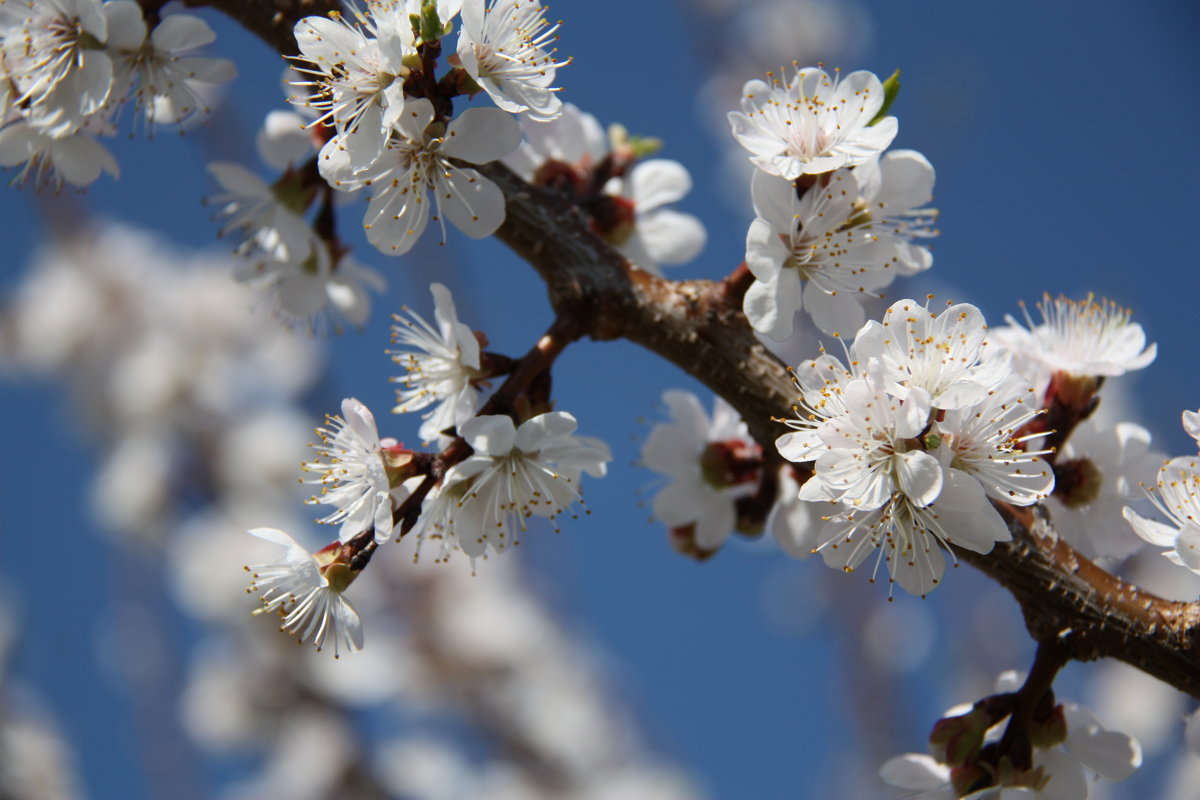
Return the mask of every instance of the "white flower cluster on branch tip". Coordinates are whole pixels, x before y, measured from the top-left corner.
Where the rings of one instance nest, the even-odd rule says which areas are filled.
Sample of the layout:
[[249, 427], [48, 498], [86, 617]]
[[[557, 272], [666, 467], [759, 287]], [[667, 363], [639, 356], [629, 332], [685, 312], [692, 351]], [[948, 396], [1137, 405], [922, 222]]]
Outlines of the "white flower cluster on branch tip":
[[[292, 102], [317, 114], [317, 121], [333, 128], [333, 134], [321, 149], [318, 161], [321, 176], [340, 191], [366, 190], [371, 199], [363, 222], [370, 242], [383, 252], [398, 255], [411, 249], [431, 219], [440, 224], [445, 241], [444, 216], [470, 237], [481, 238], [492, 234], [504, 220], [504, 198], [497, 187], [474, 170], [458, 163], [483, 164], [511, 153], [520, 142], [520, 130], [510, 114], [525, 113], [540, 121], [557, 118], [562, 106], [552, 85], [558, 63], [548, 46], [554, 37], [539, 0], [438, 2], [435, 30], [429, 30], [428, 15], [418, 0], [371, 3], [364, 13], [356, 9], [350, 18], [306, 17], [295, 26], [300, 68], [309, 77], [295, 84], [307, 92]], [[501, 109], [471, 109], [451, 120], [431, 96], [406, 96], [406, 80], [434, 67], [426, 55], [462, 8], [457, 55], [469, 91], [485, 90]]]
[[476, 417], [461, 425], [460, 434], [475, 454], [448, 470], [439, 488], [431, 495], [414, 529], [418, 538], [441, 540], [439, 559], [447, 557], [452, 549], [459, 548], [473, 559], [483, 555], [489, 546], [497, 553], [518, 542], [529, 517], [555, 518], [580, 500], [580, 480], [584, 472], [598, 479], [606, 474], [611, 455], [608, 446], [597, 438], [575, 436], [577, 421], [567, 412], [546, 412], [516, 425], [508, 416], [488, 415]]
[[924, 206], [932, 200], [934, 169], [922, 154], [907, 149], [883, 153], [896, 134], [896, 118], [885, 116], [885, 87], [874, 74], [863, 71], [831, 78], [822, 68], [798, 69], [790, 82], [771, 75], [771, 85], [756, 79], [745, 85], [742, 111], [728, 114], [734, 138], [749, 151], [755, 167], [751, 190], [756, 217], [747, 235], [745, 262], [755, 279], [744, 296], [743, 310], [755, 331], [780, 342], [792, 337], [796, 313], [805, 311], [823, 333], [847, 335], [859, 329], [865, 319], [862, 302], [877, 296], [898, 276], [915, 274], [932, 266], [932, 253], [920, 241], [935, 236], [936, 210]]
[[166, 15], [150, 31], [140, 5], [132, 0], [38, 0], [2, 0], [0, 10], [0, 166], [22, 166], [21, 178], [33, 176], [38, 183], [89, 185], [103, 172], [118, 175], [117, 161], [96, 137], [115, 135], [122, 106], [132, 100], [149, 131], [159, 124], [184, 125], [208, 112], [206, 97], [215, 85], [230, 81], [236, 73], [229, 60], [197, 56], [192, 52], [215, 41], [215, 35], [205, 21], [187, 14]]
[[1010, 539], [1008, 528], [988, 498], [1025, 506], [1046, 498], [1054, 487], [1054, 473], [1038, 451], [1025, 449], [1031, 438], [1017, 432], [1038, 413], [1039, 399], [1023, 379], [1011, 373], [1009, 354], [987, 344], [983, 314], [969, 304], [952, 305], [937, 315], [914, 300], [900, 300], [889, 308], [881, 322], [870, 321], [859, 331], [849, 351], [849, 367], [827, 354], [802, 364], [793, 374], [800, 394], [796, 417], [785, 422], [796, 431], [779, 437], [779, 452], [792, 462], [812, 464], [813, 476], [800, 488], [799, 499], [827, 505], [826, 523], [812, 532], [812, 547], [828, 564], [850, 572], [873, 557], [872, 580], [884, 563], [892, 580], [911, 594], [925, 595], [940, 583], [951, 544], [987, 554], [995, 542]]
[[[404, 346], [388, 352], [405, 370], [395, 412], [410, 412], [433, 406], [421, 427], [421, 436], [450, 448], [458, 436], [469, 450], [447, 462], [436, 475], [429, 466], [416, 467], [418, 455], [391, 438], [380, 438], [373, 413], [356, 398], [343, 399], [340, 416], [330, 416], [318, 431], [317, 458], [302, 464], [308, 483], [321, 488], [308, 502], [333, 507], [319, 522], [340, 526], [337, 540], [312, 556], [280, 530], [262, 528], [250, 532], [285, 547], [283, 560], [254, 568], [253, 592], [261, 595], [262, 610], [281, 613], [285, 630], [320, 647], [328, 639], [354, 650], [362, 645], [355, 612], [341, 596], [362, 570], [374, 547], [409, 531], [420, 541], [438, 540], [438, 562], [460, 549], [474, 561], [489, 548], [498, 552], [517, 542], [531, 517], [553, 519], [581, 501], [581, 475], [604, 477], [612, 454], [604, 441], [575, 435], [576, 419], [568, 413], [555, 411], [531, 414], [518, 425], [508, 415], [480, 415], [484, 371], [479, 338], [457, 318], [452, 296], [444, 285], [432, 284], [437, 328], [411, 310], [394, 328], [394, 343]], [[411, 501], [417, 504], [403, 529], [395, 515]]]

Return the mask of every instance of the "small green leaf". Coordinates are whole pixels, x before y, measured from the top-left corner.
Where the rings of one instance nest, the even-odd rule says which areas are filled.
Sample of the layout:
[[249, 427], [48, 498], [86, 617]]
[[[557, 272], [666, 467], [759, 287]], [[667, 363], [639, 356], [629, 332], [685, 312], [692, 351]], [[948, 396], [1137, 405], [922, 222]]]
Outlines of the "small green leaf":
[[425, 0], [422, 6], [421, 13], [420, 39], [425, 42], [433, 42], [441, 38], [446, 33], [446, 26], [439, 20], [436, 0]]
[[634, 158], [645, 158], [661, 150], [663, 144], [660, 138], [630, 134], [626, 128], [619, 123], [612, 123], [608, 128], [610, 149], [615, 152], [624, 150], [631, 153]]
[[900, 90], [900, 70], [896, 69], [883, 83], [884, 95], [883, 104], [876, 115], [868, 124], [868, 126], [873, 126], [886, 117]]
[[656, 137], [646, 137], [635, 135], [630, 137], [629, 144], [636, 158], [644, 158], [654, 154], [661, 150], [663, 144], [662, 140]]

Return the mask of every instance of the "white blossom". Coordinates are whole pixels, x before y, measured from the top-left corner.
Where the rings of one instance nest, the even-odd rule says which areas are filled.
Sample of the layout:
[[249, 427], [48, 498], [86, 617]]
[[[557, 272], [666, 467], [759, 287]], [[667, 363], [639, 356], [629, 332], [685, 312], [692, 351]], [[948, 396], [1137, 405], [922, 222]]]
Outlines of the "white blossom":
[[225, 191], [209, 198], [208, 202], [217, 206], [216, 216], [223, 221], [219, 234], [224, 236], [234, 232], [239, 233], [243, 242], [252, 249], [265, 252], [278, 261], [297, 264], [309, 256], [317, 245], [317, 237], [308, 222], [265, 181], [240, 165], [230, 162], [211, 162], [207, 169]]
[[17, 122], [0, 129], [0, 166], [10, 167], [25, 164], [17, 180], [24, 181], [32, 174], [37, 185], [52, 184], [57, 188], [63, 181], [79, 187], [91, 185], [103, 171], [115, 177], [120, 174], [117, 162], [110, 152], [91, 135], [81, 130], [55, 138], [45, 134], [37, 127], [25, 122]]
[[317, 16], [305, 17], [295, 24], [294, 34], [300, 51], [298, 71], [308, 74], [312, 79], [295, 84], [308, 89], [307, 96], [294, 98], [292, 102], [316, 112], [318, 122], [334, 128], [336, 133], [322, 149], [323, 157], [330, 158], [335, 152], [344, 154], [352, 171], [363, 170], [382, 155], [393, 126], [398, 122], [405, 108], [403, 82], [410, 71], [404, 59], [416, 56], [416, 40], [404, 5], [393, 2], [376, 2], [369, 5], [367, 15], [356, 10], [350, 19], [341, 15], [333, 19]]
[[350, 651], [360, 650], [363, 645], [362, 627], [358, 613], [342, 593], [353, 577], [346, 565], [335, 563], [323, 565], [287, 533], [273, 528], [257, 528], [249, 531], [252, 535], [283, 547], [284, 551], [279, 561], [247, 567], [253, 578], [249, 592], [260, 595], [261, 607], [253, 613], [278, 613], [281, 617], [281, 630], [297, 636], [299, 641], [312, 640], [319, 651], [327, 641], [332, 641], [336, 658], [343, 647]]
[[705, 246], [706, 231], [698, 218], [664, 207], [683, 198], [692, 188], [691, 178], [686, 168], [678, 162], [665, 159], [651, 159], [635, 164], [626, 177], [611, 179], [604, 189], [605, 193], [628, 203], [632, 210], [632, 218], [627, 225], [619, 225], [608, 237], [618, 250], [639, 267], [656, 275], [662, 275], [658, 265], [673, 265], [685, 263], [695, 258]]
[[1127, 505], [1123, 512], [1125, 518], [1139, 536], [1156, 547], [1167, 548], [1162, 554], [1173, 563], [1200, 574], [1200, 457], [1175, 457], [1159, 468], [1155, 485], [1148, 490], [1150, 499], [1158, 510], [1171, 521], [1167, 524], [1143, 517]]
[[370, 316], [371, 300], [367, 290], [383, 291], [387, 285], [378, 273], [360, 264], [347, 252], [334, 264], [325, 243], [316, 240], [307, 256], [298, 261], [283, 256], [280, 248], [265, 252], [243, 252], [234, 274], [236, 279], [256, 289], [273, 314], [290, 326], [306, 327], [311, 331], [324, 329], [329, 311], [337, 311], [336, 316], [352, 325], [362, 327]]
[[745, 262], [756, 279], [746, 292], [743, 308], [754, 329], [780, 342], [790, 338], [794, 329], [794, 315], [801, 310], [808, 312], [819, 329], [830, 335], [858, 331], [865, 319], [861, 297], [881, 297], [880, 290], [892, 282], [898, 257], [890, 239], [882, 239], [869, 224], [850, 223], [865, 214], [854, 172], [844, 168], [831, 174], [827, 185], [813, 186], [800, 198], [790, 182], [756, 170], [752, 179], [752, 196], [756, 217], [747, 233]]
[[855, 337], [853, 352], [855, 359], [865, 363], [875, 358], [882, 364], [889, 383], [888, 389], [902, 398], [914, 387], [928, 392], [933, 406], [946, 411], [978, 402], [1012, 371], [1006, 353], [988, 345], [986, 323], [980, 310], [969, 303], [951, 305], [937, 315], [911, 298], [894, 302], [885, 313], [882, 322], [868, 321]]
[[808, 67], [797, 71], [790, 81], [770, 74], [771, 84], [755, 79], [746, 83], [743, 89], [742, 112], [729, 112], [728, 117], [734, 138], [752, 154], [750, 160], [763, 171], [791, 181], [804, 174], [818, 174], [861, 164], [886, 149], [896, 135], [898, 124], [894, 117], [886, 117], [873, 125], [869, 124], [881, 109], [884, 99], [883, 85], [875, 75], [866, 71], [857, 71], [843, 77], [837, 71], [832, 79], [822, 68]]
[[263, 162], [274, 169], [282, 171], [301, 163], [314, 153], [314, 142], [312, 134], [307, 130], [308, 119], [299, 114], [291, 111], [271, 110], [266, 116], [255, 140], [256, 149]]
[[445, 126], [434, 122], [433, 105], [424, 97], [407, 103], [381, 156], [368, 168], [355, 172], [346, 158], [323, 150], [319, 162], [323, 176], [339, 189], [369, 188], [371, 195], [363, 224], [369, 241], [383, 252], [399, 255], [410, 250], [425, 228], [431, 215], [429, 192], [433, 192], [433, 220], [441, 222], [443, 213], [455, 226], [474, 239], [491, 235], [504, 220], [505, 204], [501, 190], [473, 169], [456, 166], [454, 159], [477, 164], [492, 161], [512, 151], [519, 144], [520, 129], [511, 116], [495, 109], [469, 109]]
[[124, 91], [131, 91], [151, 128], [155, 123], [180, 124], [197, 114], [205, 116], [209, 111], [204, 95], [212, 86], [234, 80], [237, 70], [228, 59], [197, 56], [192, 51], [214, 42], [217, 36], [208, 24], [198, 17], [186, 14], [172, 14], [164, 17], [147, 37], [145, 24], [140, 7], [129, 0], [114, 0], [103, 7], [109, 19], [109, 48], [113, 59], [116, 84]]
[[990, 335], [999, 344], [1014, 352], [1018, 368], [1039, 388], [1045, 388], [1054, 372], [1063, 372], [1080, 377], [1087, 376], [1113, 377], [1148, 366], [1156, 357], [1157, 347], [1153, 342], [1147, 346], [1145, 334], [1140, 324], [1131, 322], [1131, 312], [1108, 300], [1098, 300], [1091, 294], [1079, 302], [1062, 296], [1051, 298], [1047, 293], [1037, 305], [1043, 321], [1036, 325], [1026, 311], [1024, 326], [1010, 315], [1006, 317], [1007, 327], [993, 330]]
[[525, 112], [533, 120], [550, 120], [560, 115], [562, 104], [553, 85], [557, 68], [568, 63], [556, 61], [552, 44], [556, 39], [557, 24], [551, 25], [545, 18], [545, 9], [539, 0], [464, 0], [457, 53], [463, 68], [487, 93], [500, 109], [513, 113]]
[[1018, 436], [1021, 428], [1039, 413], [1037, 395], [1022, 377], [1012, 375], [979, 402], [971, 406], [947, 411], [932, 429], [941, 437], [949, 459], [949, 468], [963, 471], [978, 480], [990, 498], [1014, 505], [1028, 506], [1046, 499], [1055, 486], [1054, 471], [1040, 456], [1048, 453], [1032, 449], [1034, 436]]
[[921, 449], [909, 450], [906, 443], [925, 428], [931, 410], [927, 396], [917, 389], [903, 402], [887, 395], [870, 379], [855, 379], [846, 385], [841, 395], [847, 412], [828, 420], [814, 432], [826, 446], [814, 463], [814, 475], [800, 487], [799, 498], [806, 501], [839, 503], [830, 512], [814, 550], [822, 553], [827, 564], [851, 572], [874, 553], [873, 580], [884, 560], [893, 580], [908, 592], [922, 596], [937, 586], [945, 567], [940, 548], [952, 543], [980, 552], [989, 552], [994, 541], [1008, 539], [1007, 528], [981, 525], [988, 518], [963, 526], [958, 524], [988, 507], [980, 484], [955, 470], [944, 470], [938, 458]]
[[22, 115], [45, 136], [58, 139], [77, 133], [88, 118], [103, 108], [113, 87], [113, 63], [103, 46], [108, 37], [108, 20], [99, 0], [40, 0], [27, 3], [7, 3], [0, 21], [0, 51], [7, 74], [15, 89], [14, 104], [22, 108]]
[[1165, 459], [1161, 454], [1150, 449], [1151, 433], [1133, 422], [1102, 424], [1093, 416], [1074, 429], [1056, 459], [1058, 482], [1055, 493], [1047, 500], [1057, 534], [1087, 557], [1121, 561], [1143, 545], [1121, 518], [1123, 507], [1145, 498], [1139, 487], [1152, 480]]
[[739, 458], [742, 454], [757, 455], [758, 450], [745, 424], [731, 406], [719, 396], [715, 397], [711, 418], [692, 393], [681, 390], [666, 390], [661, 399], [668, 410], [670, 421], [654, 425], [641, 452], [641, 464], [669, 479], [667, 485], [657, 492], [652, 502], [654, 516], [670, 529], [694, 525], [696, 546], [706, 551], [716, 550], [731, 535], [736, 523], [736, 500], [754, 492], [757, 484], [751, 481], [731, 482], [722, 467], [727, 458]]
[[789, 467], [780, 469], [777, 498], [767, 518], [766, 527], [781, 548], [790, 556], [803, 560], [812, 553], [819, 541], [818, 536], [823, 524], [821, 504], [803, 501], [799, 497], [800, 486]]
[[321, 486], [320, 494], [312, 497], [308, 502], [333, 506], [334, 510], [320, 522], [340, 525], [339, 538], [343, 543], [373, 526], [376, 541], [382, 543], [390, 540], [393, 530], [392, 495], [382, 449], [387, 444], [395, 444], [390, 440], [381, 443], [372, 412], [355, 398], [346, 398], [341, 403], [342, 416], [327, 416], [326, 427], [316, 429], [322, 441], [315, 447], [319, 460], [303, 463], [303, 469], [315, 475], [304, 482]]
[[436, 441], [444, 430], [457, 428], [472, 417], [481, 405], [481, 393], [476, 384], [480, 374], [480, 343], [469, 327], [458, 320], [452, 296], [445, 286], [436, 282], [429, 287], [434, 299], [436, 328], [415, 312], [407, 310], [408, 318], [396, 315], [392, 342], [402, 347], [388, 351], [394, 361], [405, 369], [405, 375], [391, 379], [403, 386], [397, 389], [398, 403], [392, 412], [403, 413], [417, 411], [436, 404], [435, 408], [425, 413], [419, 434], [424, 441]]
[[580, 499], [579, 485], [582, 472], [598, 478], [604, 476], [611, 454], [606, 444], [597, 439], [575, 436], [576, 419], [566, 412], [550, 412], [533, 417], [517, 427], [508, 416], [478, 416], [461, 425], [460, 434], [475, 453], [448, 470], [439, 493], [443, 500], [431, 513], [425, 510], [415, 530], [421, 537], [443, 536], [446, 549], [455, 544], [473, 559], [483, 555], [488, 546], [499, 553], [515, 542], [531, 516], [554, 518]]
[[501, 160], [527, 181], [534, 182], [537, 171], [549, 160], [572, 167], [580, 174], [585, 174], [597, 165], [609, 152], [609, 142], [604, 129], [593, 115], [583, 111], [571, 103], [565, 103], [559, 116], [549, 121], [535, 121], [523, 113], [518, 119], [523, 138], [519, 147]]

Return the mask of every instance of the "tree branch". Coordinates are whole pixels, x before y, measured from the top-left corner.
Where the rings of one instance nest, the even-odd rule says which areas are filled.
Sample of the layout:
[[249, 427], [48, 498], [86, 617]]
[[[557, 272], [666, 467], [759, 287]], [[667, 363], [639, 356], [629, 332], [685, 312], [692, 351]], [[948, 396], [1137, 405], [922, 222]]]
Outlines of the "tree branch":
[[[546, 282], [550, 301], [560, 319], [575, 321], [593, 339], [628, 338], [687, 371], [736, 408], [766, 452], [774, 452], [774, 440], [782, 431], [772, 418], [790, 409], [795, 393], [780, 362], [756, 340], [742, 312], [736, 270], [730, 282], [664, 280], [636, 268], [593, 233], [582, 215], [554, 191], [531, 187], [499, 163], [477, 168], [505, 192], [508, 215], [497, 236], [532, 265]], [[1040, 642], [1055, 636], [1073, 659], [1118, 658], [1194, 697], [1200, 697], [1200, 603], [1170, 602], [1128, 584], [1093, 564], [1056, 535], [1045, 508], [1017, 508], [998, 503], [1014, 537], [985, 556], [960, 549], [956, 554], [1008, 589], [1021, 606], [1031, 635]], [[188, 5], [211, 6], [231, 16], [285, 55], [296, 53], [291, 30], [299, 18], [336, 7], [335, 0], [188, 0]]]

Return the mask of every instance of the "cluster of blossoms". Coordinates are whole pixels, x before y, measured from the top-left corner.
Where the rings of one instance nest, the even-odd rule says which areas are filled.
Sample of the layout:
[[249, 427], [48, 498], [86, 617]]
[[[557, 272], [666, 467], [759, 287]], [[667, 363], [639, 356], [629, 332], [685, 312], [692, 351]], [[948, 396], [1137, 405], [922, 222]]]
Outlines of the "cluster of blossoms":
[[321, 236], [305, 218], [306, 209], [316, 194], [306, 183], [309, 171], [302, 164], [312, 156], [314, 142], [304, 129], [307, 120], [297, 113], [275, 110], [268, 114], [255, 142], [262, 161], [283, 173], [272, 185], [240, 165], [230, 162], [212, 162], [208, 170], [224, 191], [209, 198], [222, 224], [220, 234], [238, 237], [236, 279], [258, 290], [276, 316], [289, 323], [316, 327], [330, 308], [351, 325], [361, 326], [368, 320], [371, 304], [367, 289], [381, 291], [386, 287], [382, 276], [357, 262], [346, 248]]
[[[1152, 476], [1162, 458], [1150, 448], [1150, 433], [1133, 422], [1104, 423], [1091, 418], [1104, 378], [1146, 366], [1156, 353], [1127, 311], [1089, 297], [1079, 303], [1062, 298], [1043, 304], [1044, 323], [989, 330], [974, 305], [954, 305], [937, 314], [909, 299], [893, 304], [880, 321], [866, 322], [847, 349], [847, 364], [826, 352], [792, 371], [799, 395], [790, 432], [777, 441], [778, 451], [793, 464], [772, 476], [745, 425], [719, 397], [711, 421], [693, 395], [673, 390], [663, 395], [672, 421], [656, 426], [642, 450], [642, 463], [670, 480], [653, 500], [654, 515], [671, 529], [673, 543], [691, 555], [710, 556], [734, 529], [751, 536], [767, 527], [785, 551], [800, 558], [819, 551], [828, 564], [851, 572], [875, 553], [872, 580], [884, 562], [893, 581], [912, 594], [924, 595], [940, 583], [952, 545], [984, 553], [1011, 536], [992, 500], [1015, 505], [1047, 502], [1059, 534], [1086, 556], [1113, 563], [1131, 555], [1141, 543], [1120, 520], [1123, 506], [1138, 499], [1140, 482]], [[1158, 545], [1174, 546], [1178, 535], [1187, 543], [1189, 514], [1200, 514], [1191, 489], [1200, 484], [1192, 459], [1164, 466], [1158, 504], [1177, 522], [1180, 532], [1142, 519], [1138, 533]], [[1184, 418], [1191, 431], [1200, 425], [1196, 415]]]
[[7, 167], [23, 165], [22, 178], [33, 175], [39, 183], [89, 185], [104, 171], [116, 177], [118, 168], [115, 158], [95, 137], [115, 135], [120, 111], [126, 102], [133, 100], [149, 131], [159, 124], [183, 125], [208, 111], [206, 97], [215, 85], [231, 80], [235, 74], [231, 61], [197, 56], [194, 51], [213, 42], [216, 36], [204, 21], [191, 15], [175, 14], [148, 20], [135, 0], [43, 0], [4, 0], [0, 7], [0, 163]]
[[[309, 93], [292, 101], [317, 115], [317, 121], [333, 130], [317, 157], [320, 174], [339, 191], [367, 190], [369, 202], [363, 224], [370, 242], [385, 253], [401, 254], [411, 249], [431, 219], [444, 225], [443, 216], [468, 235], [478, 239], [492, 234], [504, 219], [504, 199], [499, 189], [467, 164], [484, 164], [513, 152], [522, 138], [512, 114], [525, 113], [536, 119], [554, 119], [562, 109], [552, 84], [559, 65], [548, 46], [555, 37], [538, 0], [441, 2], [434, 9], [415, 0], [376, 3], [348, 18], [305, 17], [294, 30], [301, 54], [296, 59], [310, 80], [298, 82]], [[433, 74], [443, 35], [462, 9], [457, 51], [458, 66], [442, 79], [443, 88], [433, 93], [429, 87], [439, 83]], [[453, 119], [448, 118], [448, 99], [458, 93], [472, 93], [484, 90], [501, 109], [470, 109]]]
[[[475, 167], [501, 158], [527, 180], [567, 193], [592, 219], [594, 230], [645, 270], [692, 259], [704, 245], [705, 231], [696, 218], [665, 207], [688, 193], [692, 179], [679, 163], [664, 159], [639, 160], [657, 145], [628, 135], [615, 125], [607, 138], [594, 118], [559, 100], [554, 81], [558, 66], [552, 45], [556, 33], [537, 0], [422, 3], [418, 0], [388, 0], [340, 16], [303, 18], [294, 29], [300, 51], [287, 83], [302, 91], [289, 99], [298, 113], [271, 112], [258, 141], [263, 160], [283, 173], [272, 185], [234, 164], [219, 162], [209, 168], [224, 191], [215, 197], [224, 232], [236, 232], [245, 266], [237, 277], [259, 287], [284, 319], [314, 324], [329, 307], [350, 324], [362, 325], [370, 310], [367, 289], [381, 289], [381, 278], [352, 259], [332, 228], [333, 211], [340, 198], [366, 197], [363, 225], [369, 241], [382, 252], [398, 256], [411, 250], [432, 221], [446, 238], [446, 220], [472, 238], [494, 234], [506, 215], [503, 193]], [[458, 42], [449, 70], [439, 78], [434, 75], [445, 35], [458, 23]], [[469, 108], [454, 117], [453, 98], [485, 92], [499, 108]], [[320, 206], [312, 223], [305, 216], [314, 204]]]
[[320, 491], [309, 502], [333, 507], [320, 522], [339, 525], [339, 540], [311, 555], [281, 530], [257, 529], [251, 533], [285, 547], [281, 560], [248, 568], [254, 573], [253, 591], [261, 596], [262, 610], [281, 614], [283, 630], [321, 646], [330, 639], [336, 648], [360, 649], [362, 641], [360, 619], [343, 594], [365, 566], [375, 547], [411, 530], [419, 540], [438, 540], [440, 562], [457, 549], [474, 559], [516, 543], [531, 517], [553, 519], [579, 502], [582, 473], [603, 478], [612, 454], [602, 440], [574, 435], [577, 423], [570, 413], [551, 411], [531, 414], [517, 425], [510, 416], [481, 414], [483, 382], [504, 370], [504, 359], [481, 351], [479, 337], [458, 319], [450, 293], [443, 285], [433, 284], [437, 327], [411, 311], [395, 325], [393, 359], [404, 368], [396, 413], [427, 409], [421, 435], [446, 446], [435, 469], [435, 457], [407, 449], [393, 439], [380, 437], [373, 413], [354, 397], [343, 400], [341, 416], [331, 416], [318, 431], [317, 458], [302, 465]]
[[934, 171], [926, 158], [913, 150], [885, 151], [897, 132], [897, 119], [884, 115], [898, 85], [893, 77], [886, 85], [866, 70], [831, 78], [823, 69], [811, 67], [797, 70], [790, 81], [772, 75], [772, 83], [752, 79], [743, 89], [742, 111], [728, 114], [734, 138], [749, 152], [756, 168], [751, 187], [756, 218], [748, 231], [745, 261], [755, 280], [744, 295], [744, 311], [755, 331], [781, 342], [793, 336], [795, 314], [804, 310], [824, 334], [850, 334], [865, 321], [864, 298], [878, 297], [897, 275], [913, 275], [932, 266], [932, 254], [918, 242], [937, 234], [931, 227], [938, 213], [924, 206], [932, 199]]
[[1002, 751], [1002, 741], [1011, 717], [1013, 694], [1019, 687], [1016, 672], [1006, 672], [997, 680], [997, 693], [972, 705], [951, 708], [935, 726], [930, 737], [930, 755], [910, 753], [893, 758], [884, 764], [879, 774], [888, 784], [911, 793], [904, 796], [919, 800], [1087, 800], [1090, 775], [1110, 781], [1123, 781], [1142, 764], [1142, 751], [1137, 739], [1120, 732], [1106, 729], [1089, 710], [1072, 702], [1056, 703], [1049, 691], [1034, 711], [1027, 734], [1033, 748], [1031, 764]]
[[794, 429], [776, 442], [782, 456], [796, 463], [812, 463], [813, 476], [800, 488], [799, 499], [830, 505], [825, 524], [813, 533], [813, 550], [821, 552], [827, 564], [851, 571], [875, 553], [874, 576], [884, 560], [893, 581], [912, 594], [924, 595], [938, 585], [946, 565], [942, 552], [952, 545], [987, 554], [995, 542], [1009, 540], [1010, 532], [989, 498], [1017, 505], [1029, 505], [1046, 498], [1054, 487], [1054, 472], [1019, 432], [1038, 412], [1037, 399], [1028, 383], [1011, 372], [1008, 354], [987, 344], [983, 314], [969, 304], [952, 305], [938, 315], [913, 300], [902, 300], [889, 307], [881, 322], [869, 321], [858, 333], [848, 353], [849, 367], [827, 353], [800, 365], [793, 375], [800, 394], [796, 418], [786, 421]]

